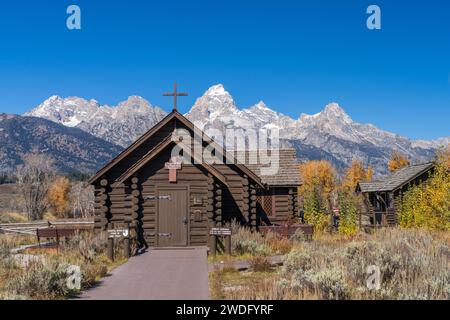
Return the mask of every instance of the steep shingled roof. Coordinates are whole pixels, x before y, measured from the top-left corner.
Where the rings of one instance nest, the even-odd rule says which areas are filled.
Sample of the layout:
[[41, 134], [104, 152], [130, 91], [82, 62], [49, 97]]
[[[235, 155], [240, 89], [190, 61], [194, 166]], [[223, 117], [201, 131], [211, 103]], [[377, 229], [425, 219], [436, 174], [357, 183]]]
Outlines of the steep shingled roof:
[[[295, 149], [279, 149], [277, 150], [267, 150], [269, 152], [252, 150], [242, 151], [236, 151], [235, 156], [240, 164], [241, 163], [260, 177], [261, 181], [269, 186], [297, 186], [301, 185], [301, 181], [299, 171], [299, 162], [298, 162]], [[243, 158], [245, 154], [245, 159]]]
[[366, 183], [359, 183], [359, 187], [361, 192], [365, 193], [370, 192], [384, 192], [393, 191], [397, 189], [415, 178], [426, 172], [434, 167], [434, 163], [425, 163], [423, 164], [413, 165], [398, 170], [389, 175], [384, 178], [377, 181]]

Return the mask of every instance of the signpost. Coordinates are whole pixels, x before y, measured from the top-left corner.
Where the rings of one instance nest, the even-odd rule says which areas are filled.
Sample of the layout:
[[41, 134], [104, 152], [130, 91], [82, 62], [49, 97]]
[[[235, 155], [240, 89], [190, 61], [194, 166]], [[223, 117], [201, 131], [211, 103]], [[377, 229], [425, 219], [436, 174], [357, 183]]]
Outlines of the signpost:
[[129, 230], [127, 229], [111, 229], [113, 230], [108, 230], [108, 238], [124, 238], [129, 236]]
[[112, 261], [114, 261], [114, 239], [124, 239], [124, 254], [127, 259], [131, 256], [130, 235], [129, 225], [125, 228], [114, 228], [114, 225], [111, 224], [110, 227], [112, 228], [107, 230], [108, 236], [108, 258]]
[[210, 231], [210, 235], [214, 237], [213, 248], [212, 247], [214, 256], [215, 255], [217, 251], [218, 238], [221, 237], [225, 237], [225, 251], [227, 255], [231, 255], [231, 238], [232, 232], [231, 228], [211, 228]]
[[212, 228], [210, 231], [210, 235], [217, 236], [231, 236], [232, 233], [231, 229], [227, 228]]

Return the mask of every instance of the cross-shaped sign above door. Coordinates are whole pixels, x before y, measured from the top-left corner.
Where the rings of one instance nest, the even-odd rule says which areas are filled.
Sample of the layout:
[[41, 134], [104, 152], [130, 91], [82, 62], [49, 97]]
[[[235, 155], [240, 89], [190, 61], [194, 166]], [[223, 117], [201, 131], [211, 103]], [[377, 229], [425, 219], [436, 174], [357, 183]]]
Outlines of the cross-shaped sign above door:
[[178, 157], [172, 157], [169, 162], [168, 161], [165, 165], [165, 168], [169, 170], [169, 182], [172, 183], [176, 183], [177, 181], [177, 170], [181, 170], [182, 168], [182, 162], [180, 158]]

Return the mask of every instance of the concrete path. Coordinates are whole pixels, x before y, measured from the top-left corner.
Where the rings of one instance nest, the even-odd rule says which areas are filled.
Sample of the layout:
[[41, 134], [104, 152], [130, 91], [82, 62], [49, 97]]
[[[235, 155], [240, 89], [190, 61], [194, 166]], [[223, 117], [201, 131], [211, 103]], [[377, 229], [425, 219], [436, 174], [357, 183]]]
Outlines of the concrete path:
[[153, 250], [132, 258], [125, 264], [115, 269], [95, 287], [80, 295], [79, 299], [90, 300], [201, 300], [209, 300], [207, 253], [206, 248], [185, 248], [181, 249], [167, 249]]

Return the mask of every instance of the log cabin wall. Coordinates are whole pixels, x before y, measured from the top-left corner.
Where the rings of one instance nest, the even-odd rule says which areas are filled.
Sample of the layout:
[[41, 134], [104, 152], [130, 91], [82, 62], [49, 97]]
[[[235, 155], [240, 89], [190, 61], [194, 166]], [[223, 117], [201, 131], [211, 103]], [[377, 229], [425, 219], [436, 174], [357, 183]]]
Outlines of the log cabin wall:
[[258, 225], [264, 224], [265, 225], [282, 225], [284, 224], [293, 218], [298, 217], [299, 210], [298, 193], [298, 187], [272, 187], [267, 190], [260, 190], [258, 193]]
[[245, 223], [245, 216], [248, 216], [245, 211], [244, 200], [244, 186], [242, 178], [242, 175], [237, 172], [232, 166], [222, 165], [218, 165], [217, 168], [226, 176], [228, 184], [228, 188], [222, 187], [222, 207], [221, 209], [223, 213], [223, 223], [227, 223], [236, 220]]
[[[158, 207], [165, 206], [165, 212], [180, 212], [178, 204], [184, 202], [187, 227], [182, 229], [181, 234], [187, 229], [186, 246], [206, 246], [213, 237], [209, 237], [209, 228], [226, 226], [234, 219], [242, 224], [255, 228], [259, 225], [258, 209], [258, 195], [265, 187], [274, 189], [274, 213], [269, 223], [282, 224], [298, 212], [297, 187], [270, 187], [270, 183], [265, 184], [256, 167], [252, 169], [244, 165], [224, 164], [209, 166], [205, 164], [183, 164], [177, 172], [176, 183], [170, 183], [169, 170], [165, 168], [171, 157], [172, 145], [168, 139], [176, 129], [185, 129], [192, 135], [193, 129], [182, 115], [175, 112], [164, 121], [163, 125], [159, 124], [131, 147], [95, 175], [90, 181], [95, 188], [96, 229], [106, 229], [109, 223], [127, 223], [136, 230], [138, 241], [149, 246], [158, 246], [163, 235], [158, 233]], [[270, 182], [292, 183], [296, 173], [295, 152], [291, 150], [282, 156], [280, 176], [276, 179], [269, 178]], [[170, 203], [177, 203], [177, 209], [167, 206], [159, 194], [161, 189], [177, 189], [180, 193], [174, 191], [172, 199], [182, 199]], [[187, 139], [178, 140], [186, 146]], [[172, 234], [179, 234], [176, 229]], [[287, 153], [291, 159], [287, 159]]]
[[95, 229], [106, 230], [108, 224], [111, 218], [111, 211], [110, 213], [111, 201], [109, 196], [110, 190], [110, 185], [109, 187], [108, 182], [105, 178], [99, 184], [94, 186], [94, 192], [95, 198], [94, 202], [95, 224]]
[[169, 173], [164, 164], [169, 161], [171, 156], [171, 149], [169, 148], [163, 152], [155, 159], [141, 169], [136, 175], [141, 182], [142, 194], [142, 213], [141, 218], [143, 235], [146, 241], [149, 246], [157, 246], [157, 188], [160, 186], [184, 186], [189, 187], [189, 192], [188, 196], [189, 202], [188, 208], [189, 226], [189, 232], [188, 245], [195, 246], [206, 245], [208, 241], [208, 208], [209, 184], [211, 180], [206, 171], [198, 165], [190, 164], [183, 164], [181, 169], [177, 173], [177, 182], [169, 184]]

